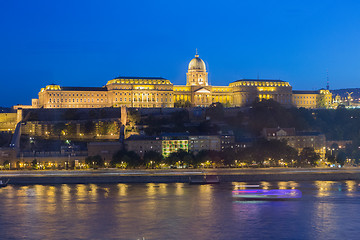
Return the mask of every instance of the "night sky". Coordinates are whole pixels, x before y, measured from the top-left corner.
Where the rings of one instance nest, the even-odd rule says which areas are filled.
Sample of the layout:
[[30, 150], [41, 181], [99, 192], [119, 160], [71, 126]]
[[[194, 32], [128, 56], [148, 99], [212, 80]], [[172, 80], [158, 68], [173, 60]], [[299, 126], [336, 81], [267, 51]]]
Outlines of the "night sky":
[[108, 80], [120, 76], [165, 77], [175, 84], [185, 84], [187, 67], [197, 48], [200, 56], [206, 63], [209, 71], [209, 80], [212, 85], [227, 85], [233, 81], [244, 78], [281, 79], [290, 82], [294, 90], [313, 90], [326, 87], [327, 72], [331, 89], [359, 87], [360, 73], [360, 1], [338, 1], [276, 0], [198, 1], [95, 1], [3, 0], [0, 4], [0, 72], [1, 85], [0, 106], [11, 106], [17, 104], [31, 104], [31, 98], [36, 98], [40, 88], [52, 83], [64, 86], [104, 86]]

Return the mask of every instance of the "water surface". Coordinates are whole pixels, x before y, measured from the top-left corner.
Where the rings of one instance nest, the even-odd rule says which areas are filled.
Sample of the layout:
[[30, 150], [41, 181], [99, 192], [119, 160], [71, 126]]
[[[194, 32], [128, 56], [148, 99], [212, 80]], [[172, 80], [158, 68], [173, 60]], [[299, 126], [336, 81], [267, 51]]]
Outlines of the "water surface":
[[[94, 184], [10, 186], [0, 189], [0, 227], [1, 239], [135, 239], [214, 239], [358, 239], [360, 216], [360, 188], [355, 181], [334, 182], [326, 181], [316, 182], [276, 182], [246, 183], [224, 183], [216, 185], [190, 185], [183, 183], [159, 184]], [[303, 194], [301, 200], [291, 201], [240, 201], [232, 196], [232, 190], [243, 184], [260, 184], [263, 189], [300, 189]]]

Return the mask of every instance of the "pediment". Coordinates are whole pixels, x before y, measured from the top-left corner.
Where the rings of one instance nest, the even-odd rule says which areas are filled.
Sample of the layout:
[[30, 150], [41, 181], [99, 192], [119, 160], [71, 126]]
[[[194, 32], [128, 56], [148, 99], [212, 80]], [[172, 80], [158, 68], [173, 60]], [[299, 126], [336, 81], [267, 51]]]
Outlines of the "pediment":
[[204, 88], [202, 88], [196, 91], [194, 92], [197, 93], [212, 93], [210, 91]]

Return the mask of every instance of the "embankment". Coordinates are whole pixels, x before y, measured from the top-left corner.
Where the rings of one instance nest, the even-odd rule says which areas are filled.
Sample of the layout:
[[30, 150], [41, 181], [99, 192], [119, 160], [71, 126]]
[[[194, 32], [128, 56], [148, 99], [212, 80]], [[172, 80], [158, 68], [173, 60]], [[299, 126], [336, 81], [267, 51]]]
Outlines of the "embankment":
[[215, 175], [219, 177], [220, 182], [235, 182], [288, 181], [331, 181], [360, 180], [360, 169], [343, 169], [339, 170], [321, 169], [255, 169], [243, 169], [239, 170], [225, 169], [203, 170], [118, 170], [114, 170], [82, 171], [4, 171], [0, 172], [0, 177], [4, 179], [10, 179], [9, 184], [18, 185], [45, 184], [95, 184], [134, 183], [171, 183], [180, 182], [184, 183], [189, 182], [189, 177], [208, 175]]

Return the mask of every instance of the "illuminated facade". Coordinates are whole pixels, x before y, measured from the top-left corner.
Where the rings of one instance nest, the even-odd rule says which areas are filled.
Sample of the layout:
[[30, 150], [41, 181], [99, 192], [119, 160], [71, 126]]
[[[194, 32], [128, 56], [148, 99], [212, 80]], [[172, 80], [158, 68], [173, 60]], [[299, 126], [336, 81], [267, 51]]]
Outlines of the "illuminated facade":
[[301, 107], [306, 108], [330, 108], [332, 105], [332, 94], [329, 90], [321, 89], [322, 90], [314, 91], [293, 91], [292, 95], [293, 97], [293, 105], [299, 108]]
[[59, 85], [49, 85], [39, 91], [39, 99], [33, 99], [31, 106], [19, 105], [13, 108], [89, 108], [120, 107], [122, 106], [140, 108], [171, 108], [175, 106], [184, 106], [205, 107], [217, 102], [221, 103], [227, 107], [240, 107], [248, 105], [257, 99], [272, 99], [278, 102], [284, 106], [292, 106], [312, 108], [319, 106], [319, 102], [324, 102], [325, 107], [331, 107], [331, 94], [328, 90], [312, 91], [293, 91], [289, 82], [278, 80], [246, 79], [238, 80], [231, 83], [227, 86], [210, 86], [208, 80], [208, 73], [204, 62], [197, 53], [194, 58], [190, 61], [186, 75], [186, 85], [173, 85], [169, 80], [162, 78], [140, 77], [119, 77], [108, 81], [106, 85], [102, 87], [63, 87]]
[[162, 154], [164, 157], [168, 157], [171, 153], [180, 151], [181, 150], [188, 152], [189, 150], [189, 140], [187, 135], [177, 134], [179, 135], [168, 135], [162, 136]]
[[39, 107], [48, 108], [91, 108], [114, 107], [119, 107], [121, 106], [147, 108], [158, 107], [173, 107], [173, 86], [169, 80], [162, 78], [144, 78], [122, 77], [110, 80], [104, 87], [62, 87], [58, 85], [49, 85], [42, 89], [39, 94]]

